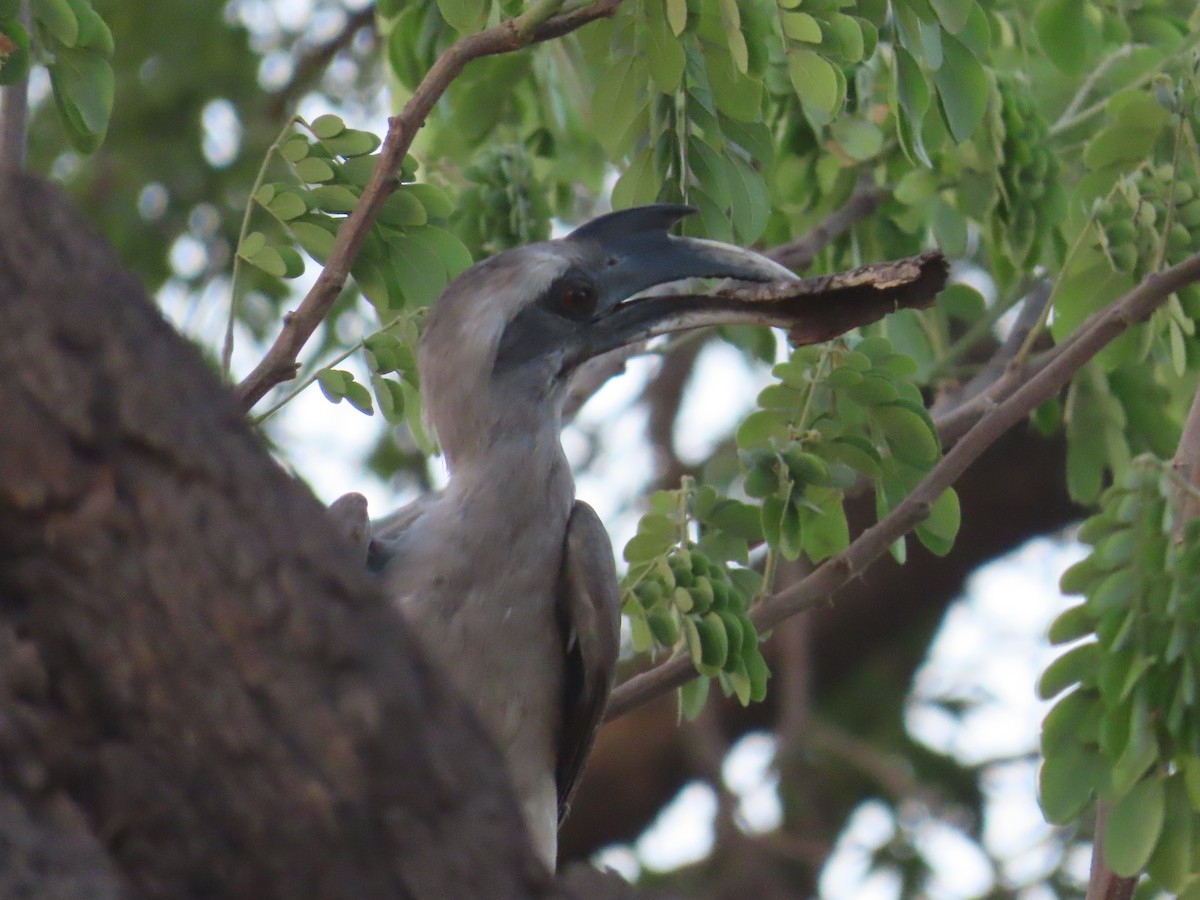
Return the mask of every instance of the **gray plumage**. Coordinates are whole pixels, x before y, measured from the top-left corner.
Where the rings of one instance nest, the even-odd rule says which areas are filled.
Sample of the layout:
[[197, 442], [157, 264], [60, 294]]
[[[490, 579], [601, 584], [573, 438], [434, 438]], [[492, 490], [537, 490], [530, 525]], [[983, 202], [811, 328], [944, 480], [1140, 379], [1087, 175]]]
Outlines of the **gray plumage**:
[[611, 688], [619, 638], [619, 598], [611, 544], [595, 512], [574, 498], [574, 482], [560, 444], [561, 410], [571, 372], [588, 358], [658, 333], [706, 324], [648, 304], [622, 302], [652, 285], [694, 276], [771, 280], [794, 277], [771, 261], [736, 247], [668, 236], [667, 229], [690, 209], [656, 205], [602, 216], [566, 237], [504, 252], [467, 270], [449, 286], [430, 312], [418, 358], [426, 414], [440, 441], [450, 470], [449, 486], [372, 525], [369, 557], [422, 643], [469, 701], [504, 754], [534, 847], [550, 869], [555, 865], [557, 826], [578, 781]]

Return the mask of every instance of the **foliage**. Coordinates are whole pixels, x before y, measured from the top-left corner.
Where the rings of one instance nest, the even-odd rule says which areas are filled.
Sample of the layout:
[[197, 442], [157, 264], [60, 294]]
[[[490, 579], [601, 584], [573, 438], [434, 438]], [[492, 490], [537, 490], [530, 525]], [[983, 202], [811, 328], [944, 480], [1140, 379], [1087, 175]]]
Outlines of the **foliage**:
[[1057, 644], [1077, 642], [1044, 672], [1038, 691], [1047, 700], [1070, 688], [1046, 717], [1042, 737], [1043, 764], [1040, 782], [1042, 804], [1049, 820], [1069, 824], [1097, 796], [1111, 806], [1103, 839], [1107, 863], [1119, 875], [1132, 876], [1145, 869], [1159, 886], [1174, 893], [1197, 890], [1200, 863], [1193, 835], [1200, 835], [1200, 705], [1197, 700], [1200, 635], [1200, 519], [1179, 520], [1180, 497], [1194, 492], [1163, 461], [1144, 455], [1133, 462], [1122, 482], [1103, 493], [1099, 512], [1083, 525], [1079, 537], [1094, 548], [1088, 557], [1063, 574], [1062, 592], [1085, 596], [1084, 602], [1065, 611], [1050, 628], [1050, 640]]
[[[625, 546], [624, 600], [637, 652], [689, 654], [701, 675], [681, 693], [684, 712], [699, 710], [712, 679], [743, 703], [765, 696], [768, 672], [749, 616], [767, 593], [778, 560], [836, 558], [854, 539], [843, 501], [869, 486], [882, 517], [941, 459], [939, 421], [926, 406], [978, 373], [994, 346], [994, 323], [1042, 289], [1052, 299], [1011, 361], [1022, 363], [1047, 340], [1066, 343], [1084, 321], [1149, 275], [1200, 250], [1199, 15], [1187, 0], [625, 0], [612, 15], [544, 46], [470, 61], [424, 122], [352, 269], [355, 293], [341, 299], [312, 349], [300, 390], [316, 382], [326, 397], [397, 423], [404, 448], [433, 449], [422, 429], [414, 350], [427, 304], [473, 259], [550, 235], [553, 223], [585, 219], [611, 182], [613, 205], [684, 201], [698, 208], [686, 232], [772, 248], [824, 227], [866, 188], [884, 200], [818, 245], [812, 268], [823, 272], [939, 245], [971, 279], [947, 289], [927, 314], [903, 313], [824, 348], [777, 352], [775, 336], [730, 328], [719, 336], [749, 359], [776, 363], [773, 382], [692, 483], [653, 496], [636, 536]], [[264, 101], [263, 61], [316, 39], [268, 19], [267, 4], [210, 2], [147, 8], [96, 0], [35, 0], [28, 34], [13, 0], [0, 0], [0, 84], [16, 81], [30, 64], [46, 66], [55, 102], [38, 108], [31, 133], [34, 165], [58, 172], [148, 283], [183, 285], [223, 314], [230, 260], [239, 335], [273, 334], [289, 279], [328, 259], [338, 229], [359, 200], [378, 156], [380, 136], [345, 123], [383, 66], [399, 110], [453, 41], [525, 10], [518, 0], [447, 0], [376, 4], [377, 58], [347, 42], [357, 81], [274, 86], [278, 99], [317, 89], [321, 107], [343, 112], [287, 122]], [[1064, 397], [1038, 409], [1036, 426], [1066, 435], [1068, 488], [1077, 501], [1102, 507], [1084, 534], [1098, 539], [1092, 559], [1068, 581], [1089, 598], [1054, 633], [1097, 636], [1047, 672], [1042, 690], [1083, 682], [1047, 718], [1042, 800], [1054, 821], [1075, 820], [1094, 794], [1112, 802], [1113, 867], [1132, 872], [1147, 864], [1160, 885], [1179, 886], [1194, 869], [1182, 838], [1197, 805], [1190, 697], [1197, 676], [1174, 635], [1192, 627], [1182, 599], [1195, 529], [1174, 545], [1161, 467], [1135, 457], [1173, 455], [1199, 368], [1200, 289], [1192, 284], [1079, 371]], [[217, 162], [202, 152], [204, 112], [228, 102], [242, 131], [233, 157]], [[946, 491], [915, 534], [935, 554], [950, 553], [960, 519], [957, 494]], [[426, 482], [422, 454], [394, 452], [390, 431], [375, 458]], [[187, 237], [204, 247], [204, 264], [186, 273], [170, 263], [171, 246]], [[369, 386], [343, 363], [360, 352]], [[199, 78], [164, 57], [164, 48], [204, 72]]]

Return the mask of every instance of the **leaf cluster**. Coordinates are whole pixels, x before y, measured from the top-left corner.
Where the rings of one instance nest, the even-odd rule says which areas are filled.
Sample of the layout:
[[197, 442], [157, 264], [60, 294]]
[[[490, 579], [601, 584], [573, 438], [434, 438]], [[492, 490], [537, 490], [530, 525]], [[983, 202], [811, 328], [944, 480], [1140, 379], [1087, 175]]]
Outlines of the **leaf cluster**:
[[1076, 644], [1046, 668], [1037, 689], [1046, 700], [1069, 690], [1045, 717], [1041, 743], [1045, 761], [1040, 774], [1040, 799], [1048, 819], [1062, 824], [1073, 820], [1097, 797], [1109, 805], [1104, 844], [1106, 863], [1117, 874], [1131, 877], [1145, 868], [1158, 885], [1173, 892], [1200, 890], [1200, 750], [1200, 678], [1200, 519], [1178, 524], [1175, 513], [1183, 487], [1165, 462], [1146, 455], [1135, 460], [1123, 482], [1104, 492], [1099, 511], [1084, 524], [1079, 537], [1093, 548], [1088, 556], [1063, 574], [1062, 591], [1086, 598], [1065, 612], [1050, 627], [1053, 644]]

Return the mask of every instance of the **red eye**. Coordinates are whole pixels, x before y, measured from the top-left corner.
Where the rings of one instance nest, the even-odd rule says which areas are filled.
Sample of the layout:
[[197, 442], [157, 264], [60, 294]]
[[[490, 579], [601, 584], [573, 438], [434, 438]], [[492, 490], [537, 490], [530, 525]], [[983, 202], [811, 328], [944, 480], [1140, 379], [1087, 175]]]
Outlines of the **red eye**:
[[573, 315], [590, 315], [595, 311], [596, 301], [596, 295], [594, 289], [589, 285], [566, 285], [562, 290], [560, 296], [560, 304], [565, 311]]

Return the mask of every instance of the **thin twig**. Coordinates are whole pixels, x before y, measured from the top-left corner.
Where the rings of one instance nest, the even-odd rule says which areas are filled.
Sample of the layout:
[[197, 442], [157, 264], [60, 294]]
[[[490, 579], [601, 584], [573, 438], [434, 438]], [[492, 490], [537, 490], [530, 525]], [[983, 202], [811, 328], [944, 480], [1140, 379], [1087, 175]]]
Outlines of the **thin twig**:
[[949, 392], [934, 405], [931, 412], [936, 424], [942, 413], [957, 409], [986, 390], [1002, 377], [1019, 354], [1028, 336], [1042, 319], [1045, 308], [1051, 296], [1052, 286], [1049, 280], [1043, 279], [1028, 292], [1022, 303], [1015, 322], [1007, 337], [980, 371], [965, 384]]
[[301, 121], [298, 117], [293, 116], [288, 120], [264, 155], [262, 162], [247, 198], [234, 255], [231, 279], [230, 303], [221, 357], [222, 375], [225, 380], [230, 380], [232, 356], [234, 347], [234, 334], [235, 324], [239, 310], [243, 284], [240, 277], [242, 269], [242, 259], [240, 252], [247, 235], [255, 204], [255, 197], [265, 180], [266, 175], [275, 153], [292, 132], [293, 125]]
[[567, 34], [593, 21], [613, 14], [622, 0], [601, 0], [575, 10], [551, 15], [561, 4], [543, 0], [518, 17], [482, 32], [461, 37], [441, 54], [399, 114], [391, 118], [378, 162], [357, 204], [338, 230], [327, 262], [317, 280], [295, 311], [285, 316], [282, 331], [257, 366], [235, 389], [244, 409], [249, 409], [276, 385], [296, 376], [298, 354], [327, 314], [346, 283], [350, 269], [382, 204], [397, 187], [396, 173], [417, 132], [443, 94], [471, 60], [506, 53]]
[[341, 30], [326, 42], [307, 48], [295, 64], [292, 76], [286, 84], [271, 95], [267, 103], [266, 114], [269, 119], [280, 119], [290, 111], [300, 96], [325, 69], [335, 56], [351, 43], [360, 31], [366, 28], [374, 28], [376, 8], [372, 4], [349, 15]]
[[[845, 551], [825, 561], [806, 578], [762, 602], [749, 615], [758, 631], [769, 630], [788, 618], [826, 601], [835, 591], [863, 571], [893, 543], [926, 518], [932, 505], [986, 449], [1039, 405], [1057, 394], [1099, 351], [1134, 324], [1144, 319], [1174, 292], [1200, 278], [1200, 253], [1160, 273], [1151, 274], [1121, 299], [1087, 319], [1068, 340], [1031, 367], [1036, 370], [1023, 378], [1010, 371], [1012, 383], [997, 382], [1005, 399], [997, 400], [993, 395], [996, 388], [976, 400], [986, 400], [984, 413], [906, 498], [877, 524], [865, 530]], [[613, 692], [605, 718], [612, 719], [686, 682], [696, 673], [689, 657], [679, 656], [632, 678]]]
[[817, 254], [856, 224], [870, 217], [891, 194], [887, 189], [875, 185], [870, 175], [864, 174], [858, 186], [845, 205], [835, 211], [810, 231], [798, 239], [766, 251], [767, 256], [795, 271], [801, 271], [811, 266]]
[[1054, 124], [1055, 129], [1062, 122], [1071, 120], [1082, 107], [1084, 102], [1095, 88], [1099, 81], [1115, 63], [1127, 56], [1140, 45], [1130, 43], [1120, 47], [1100, 62], [1088, 75], [1084, 80], [1068, 105], [1061, 114]]
[[[1174, 47], [1172, 52], [1152, 68], [1122, 87], [1122, 90], [1133, 90], [1149, 83], [1172, 62], [1189, 52], [1200, 43], [1200, 32], [1194, 30]], [[1069, 116], [1064, 114], [1049, 129], [1049, 136], [1054, 137], [1101, 113], [1107, 108], [1108, 98], [1106, 97]]]

